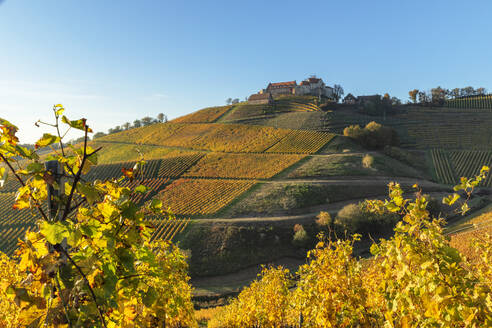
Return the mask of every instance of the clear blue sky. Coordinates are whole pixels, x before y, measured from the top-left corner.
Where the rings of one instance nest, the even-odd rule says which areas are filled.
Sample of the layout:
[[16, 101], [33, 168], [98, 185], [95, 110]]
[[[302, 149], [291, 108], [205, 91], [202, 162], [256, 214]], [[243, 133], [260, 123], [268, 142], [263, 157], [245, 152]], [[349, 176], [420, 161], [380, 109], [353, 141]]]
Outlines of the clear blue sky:
[[173, 118], [207, 106], [220, 105], [229, 97], [242, 99], [264, 87], [269, 81], [300, 80], [312, 74], [322, 77], [327, 84], [341, 83], [347, 93], [361, 94], [388, 93], [406, 100], [408, 90], [413, 88], [428, 89], [438, 85], [449, 88], [470, 85], [492, 90], [492, 1], [366, 1], [212, 1], [124, 1], [0, 0], [0, 116], [12, 121], [22, 129], [23, 141], [33, 141], [41, 132], [31, 125], [37, 118], [45, 117], [54, 103], [64, 103], [71, 118], [87, 117], [95, 130], [100, 131], [147, 115], [152, 116], [162, 112]]

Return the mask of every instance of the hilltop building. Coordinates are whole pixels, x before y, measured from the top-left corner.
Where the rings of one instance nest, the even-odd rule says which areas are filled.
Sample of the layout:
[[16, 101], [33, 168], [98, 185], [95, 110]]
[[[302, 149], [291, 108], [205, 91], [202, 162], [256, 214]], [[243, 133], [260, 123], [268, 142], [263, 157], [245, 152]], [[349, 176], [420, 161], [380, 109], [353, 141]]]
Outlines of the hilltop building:
[[315, 76], [312, 76], [304, 80], [298, 85], [296, 81], [292, 81], [269, 83], [266, 89], [263, 89], [256, 94], [251, 95], [248, 99], [248, 102], [255, 103], [267, 103], [268, 96], [260, 97], [256, 95], [270, 94], [272, 97], [278, 95], [297, 95], [301, 96], [305, 95], [309, 95], [334, 99], [334, 90], [325, 84], [322, 79]]
[[294, 94], [299, 95], [307, 95], [320, 96], [329, 98], [333, 98], [334, 94], [333, 88], [326, 86], [322, 79], [316, 77], [316, 76], [312, 76], [307, 79], [301, 82], [300, 85], [295, 88]]
[[272, 94], [269, 92], [264, 92], [266, 93], [255, 94], [251, 95], [248, 99], [248, 103], [253, 104], [273, 104], [274, 100]]
[[295, 80], [293, 81], [272, 83], [271, 84], [270, 82], [265, 91], [265, 92], [270, 93], [273, 95], [292, 94], [294, 94], [296, 87], [297, 89], [297, 84]]

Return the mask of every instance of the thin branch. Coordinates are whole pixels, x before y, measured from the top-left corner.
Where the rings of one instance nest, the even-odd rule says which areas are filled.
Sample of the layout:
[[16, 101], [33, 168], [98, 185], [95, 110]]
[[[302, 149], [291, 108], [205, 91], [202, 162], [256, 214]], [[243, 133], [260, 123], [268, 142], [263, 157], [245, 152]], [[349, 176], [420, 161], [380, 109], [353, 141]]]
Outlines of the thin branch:
[[65, 255], [65, 256], [72, 264], [77, 270], [84, 280], [87, 285], [90, 292], [92, 298], [98, 310], [98, 313], [101, 321], [104, 327], [107, 327], [104, 317], [103, 313], [98, 303], [94, 292], [86, 276], [81, 269], [70, 256], [66, 250], [59, 244], [57, 244], [53, 246], [55, 250], [59, 251], [60, 252]]
[[85, 127], [84, 146], [83, 156], [82, 159], [81, 164], [77, 173], [77, 174], [74, 179], [71, 190], [66, 203], [65, 210], [62, 219], [63, 222], [66, 219], [70, 212], [72, 199], [77, 185], [81, 177], [83, 167], [87, 158], [87, 143], [88, 131], [88, 127]]
[[59, 143], [60, 145], [61, 151], [63, 156], [65, 157], [65, 153], [63, 145], [62, 138], [59, 127], [59, 119], [58, 114], [57, 116], [55, 111], [56, 123], [56, 128], [58, 136], [60, 139]]
[[70, 131], [71, 127], [68, 127], [68, 128], [61, 138], [62, 139], [66, 136], [69, 131]]
[[[24, 187], [26, 186], [24, 182], [15, 171], [10, 162], [0, 153], [0, 156], [5, 163], [6, 163], [13, 174], [17, 179], [22, 186]], [[31, 197], [33, 200], [40, 213], [46, 221], [49, 221], [48, 217], [46, 215], [41, 207], [37, 201], [37, 200]]]
[[53, 127], [57, 127], [55, 125], [41, 121], [42, 120], [39, 120], [35, 123], [38, 123], [49, 126]]

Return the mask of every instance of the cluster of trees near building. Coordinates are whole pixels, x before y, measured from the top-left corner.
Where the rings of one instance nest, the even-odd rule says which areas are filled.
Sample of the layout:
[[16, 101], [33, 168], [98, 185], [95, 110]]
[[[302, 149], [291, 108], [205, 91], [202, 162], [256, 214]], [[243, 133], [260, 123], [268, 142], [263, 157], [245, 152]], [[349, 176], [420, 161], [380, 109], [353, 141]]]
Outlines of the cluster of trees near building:
[[476, 89], [471, 86], [466, 87], [462, 88], [446, 89], [439, 86], [428, 91], [416, 89], [409, 91], [409, 97], [412, 102], [416, 104], [418, 103], [424, 105], [442, 106], [445, 104], [446, 100], [455, 99], [466, 97], [481, 96], [486, 95], [487, 90], [482, 87]]

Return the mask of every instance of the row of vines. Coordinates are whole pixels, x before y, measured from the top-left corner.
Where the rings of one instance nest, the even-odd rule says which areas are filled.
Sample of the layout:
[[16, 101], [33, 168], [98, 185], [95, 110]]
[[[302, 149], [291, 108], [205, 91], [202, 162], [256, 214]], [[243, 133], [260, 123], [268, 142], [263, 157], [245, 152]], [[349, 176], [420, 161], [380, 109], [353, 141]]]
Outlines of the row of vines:
[[482, 95], [484, 96], [479, 96], [451, 99], [446, 101], [445, 106], [451, 108], [464, 108], [487, 109], [492, 109], [492, 95]]
[[[452, 151], [448, 152], [441, 149], [433, 149], [431, 152], [431, 156], [435, 170], [437, 180], [441, 183], [446, 184], [452, 184], [457, 183], [460, 177], [469, 177], [477, 175], [480, 171], [481, 167], [485, 165], [490, 166], [492, 163], [492, 151]], [[492, 187], [492, 179], [490, 176], [480, 185], [488, 187]]]

